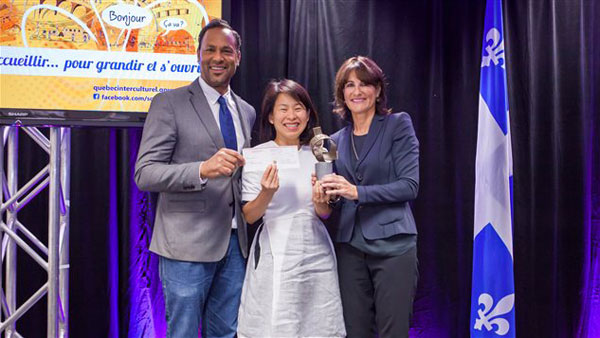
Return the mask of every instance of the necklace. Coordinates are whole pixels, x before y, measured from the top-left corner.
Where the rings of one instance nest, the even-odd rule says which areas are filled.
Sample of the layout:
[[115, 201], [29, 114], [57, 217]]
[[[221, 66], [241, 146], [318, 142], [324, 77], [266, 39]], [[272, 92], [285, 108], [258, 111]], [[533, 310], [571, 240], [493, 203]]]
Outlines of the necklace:
[[351, 133], [351, 145], [355, 159], [358, 161], [359, 158], [357, 152], [355, 145], [354, 137], [354, 133], [352, 131]]

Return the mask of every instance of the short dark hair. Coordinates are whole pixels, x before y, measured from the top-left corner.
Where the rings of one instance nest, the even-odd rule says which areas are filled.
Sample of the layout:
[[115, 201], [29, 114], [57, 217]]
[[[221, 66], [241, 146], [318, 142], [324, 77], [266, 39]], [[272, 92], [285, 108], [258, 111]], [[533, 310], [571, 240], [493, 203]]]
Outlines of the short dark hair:
[[238, 53], [241, 48], [241, 38], [238, 32], [233, 29], [226, 20], [220, 19], [212, 19], [207, 25], [203, 27], [199, 34], [198, 39], [198, 49], [202, 48], [201, 47], [202, 40], [207, 31], [214, 28], [225, 28], [231, 30], [235, 38], [237, 46], [236, 45]]
[[300, 145], [308, 145], [312, 136], [312, 129], [319, 124], [318, 114], [307, 91], [301, 85], [294, 81], [289, 79], [284, 79], [280, 80], [271, 80], [265, 89], [265, 93], [263, 99], [260, 120], [260, 138], [262, 143], [274, 139], [276, 135], [276, 131], [274, 127], [269, 121], [269, 115], [273, 112], [275, 103], [279, 94], [287, 94], [302, 104], [306, 109], [309, 115], [309, 119], [306, 127], [302, 132], [300, 136]]
[[346, 59], [339, 69], [335, 77], [334, 100], [334, 107], [333, 112], [337, 114], [343, 119], [349, 122], [353, 122], [351, 113], [345, 103], [344, 96], [344, 88], [351, 73], [355, 72], [357, 78], [366, 84], [380, 88], [380, 94], [376, 101], [376, 114], [383, 115], [389, 114], [390, 110], [387, 106], [386, 89], [386, 82], [385, 75], [379, 66], [370, 58], [363, 56], [357, 56]]

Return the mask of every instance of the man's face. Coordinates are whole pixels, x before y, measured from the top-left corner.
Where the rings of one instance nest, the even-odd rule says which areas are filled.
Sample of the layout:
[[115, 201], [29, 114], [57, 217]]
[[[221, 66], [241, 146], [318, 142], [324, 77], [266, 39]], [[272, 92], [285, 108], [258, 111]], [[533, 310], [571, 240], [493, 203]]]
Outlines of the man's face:
[[241, 56], [237, 49], [237, 46], [234, 34], [230, 29], [217, 27], [207, 30], [203, 38], [198, 53], [198, 57], [201, 68], [201, 78], [208, 84], [222, 94], [225, 93], [232, 77], [235, 73], [240, 61]]

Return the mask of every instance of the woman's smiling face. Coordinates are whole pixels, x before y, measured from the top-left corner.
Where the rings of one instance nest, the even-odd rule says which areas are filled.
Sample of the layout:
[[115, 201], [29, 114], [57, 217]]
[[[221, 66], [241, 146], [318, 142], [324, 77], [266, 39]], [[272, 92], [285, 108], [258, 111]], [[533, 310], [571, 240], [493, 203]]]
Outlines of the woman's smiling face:
[[309, 113], [304, 105], [300, 102], [296, 100], [288, 94], [280, 93], [275, 102], [273, 110], [269, 117], [269, 121], [274, 127], [276, 131], [275, 142], [279, 145], [299, 145], [299, 137], [306, 127], [309, 119]]
[[356, 76], [356, 72], [352, 71], [349, 75], [348, 79], [344, 85], [343, 89], [344, 97], [344, 102], [352, 114], [375, 113], [375, 107], [377, 98], [380, 92], [380, 88], [364, 83]]

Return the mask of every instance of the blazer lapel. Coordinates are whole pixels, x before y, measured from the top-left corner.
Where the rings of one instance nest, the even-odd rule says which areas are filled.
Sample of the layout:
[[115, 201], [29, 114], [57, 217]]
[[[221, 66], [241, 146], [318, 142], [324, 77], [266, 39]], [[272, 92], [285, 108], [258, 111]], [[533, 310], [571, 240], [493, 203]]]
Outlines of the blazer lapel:
[[191, 103], [204, 126], [210, 136], [218, 149], [225, 147], [223, 137], [209, 105], [197, 79], [190, 84], [189, 89], [191, 94], [190, 99]]
[[246, 118], [246, 112], [241, 109], [241, 105], [239, 103], [239, 98], [236, 94], [231, 91], [232, 96], [236, 105], [237, 110], [239, 114], [240, 122], [242, 127], [242, 131], [244, 136], [244, 144], [240, 149], [251, 146], [250, 145], [250, 127], [248, 126], [248, 122]]
[[352, 183], [356, 182], [355, 174], [355, 170], [352, 166], [351, 156], [353, 156], [350, 140], [352, 129], [352, 125], [346, 127], [340, 135], [339, 143], [338, 148], [338, 153], [345, 167], [345, 170], [351, 175], [353, 179]]
[[364, 161], [367, 155], [377, 140], [378, 136], [381, 131], [384, 124], [383, 121], [385, 120], [386, 116], [376, 114], [373, 118], [365, 143], [361, 151], [357, 165], [357, 168]]

